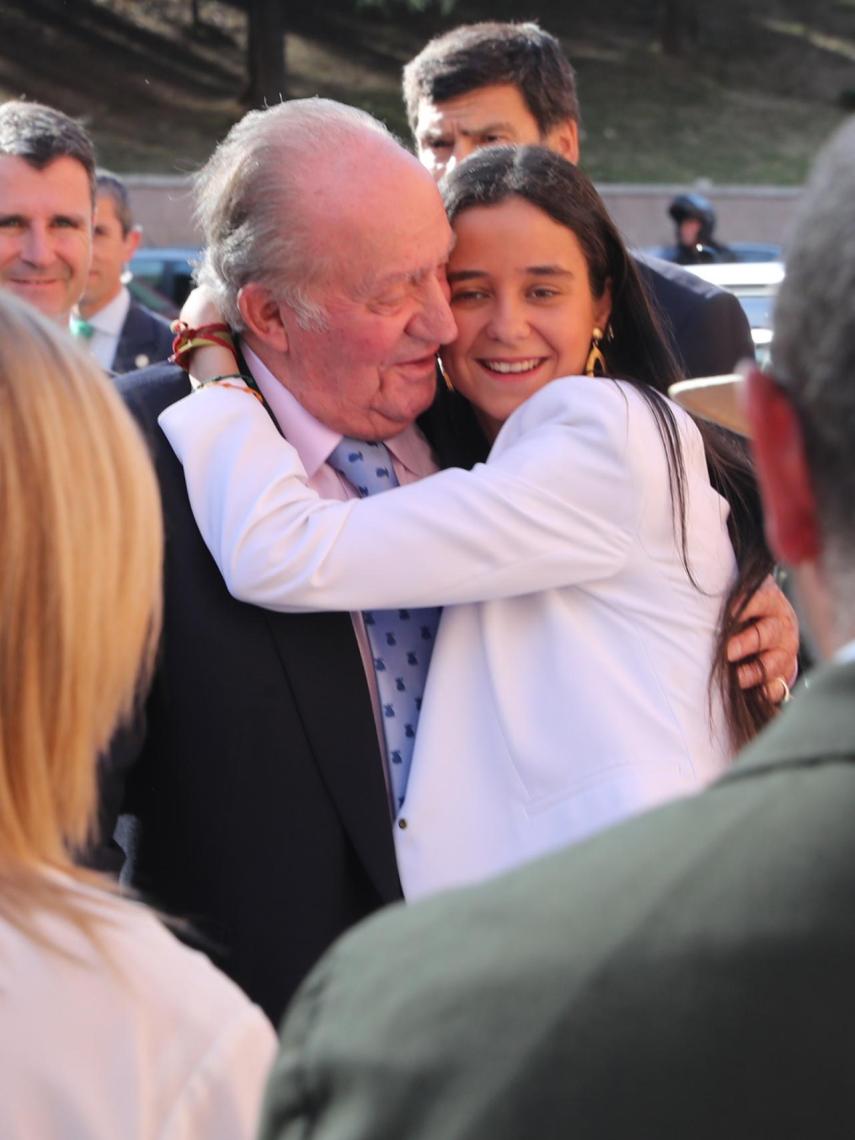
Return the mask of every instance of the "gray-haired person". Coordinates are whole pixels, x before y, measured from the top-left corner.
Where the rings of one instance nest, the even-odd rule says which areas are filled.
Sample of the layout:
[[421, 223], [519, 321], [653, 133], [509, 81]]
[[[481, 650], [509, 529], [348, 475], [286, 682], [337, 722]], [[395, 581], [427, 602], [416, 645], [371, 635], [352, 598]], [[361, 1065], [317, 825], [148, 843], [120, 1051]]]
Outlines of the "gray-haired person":
[[[159, 668], [136, 731], [116, 742], [105, 770], [102, 817], [108, 834], [119, 812], [128, 857], [122, 876], [165, 910], [179, 914], [197, 929], [209, 954], [277, 1021], [298, 982], [330, 942], [347, 927], [401, 894], [392, 838], [389, 772], [377, 673], [361, 614], [277, 615], [232, 600], [194, 524], [181, 466], [155, 421], [161, 410], [191, 390], [185, 373], [167, 366], [119, 378], [119, 387], [152, 442], [160, 478], [166, 526], [164, 633]], [[235, 125], [199, 176], [198, 207], [207, 248], [201, 272], [239, 336], [243, 360], [284, 434], [295, 443], [316, 487], [341, 498], [357, 495], [326, 461], [343, 436], [388, 441], [397, 480], [403, 484], [435, 469], [429, 446], [413, 422], [434, 398], [436, 350], [455, 333], [442, 278], [452, 234], [430, 175], [369, 115], [327, 100], [302, 100], [250, 113]]]

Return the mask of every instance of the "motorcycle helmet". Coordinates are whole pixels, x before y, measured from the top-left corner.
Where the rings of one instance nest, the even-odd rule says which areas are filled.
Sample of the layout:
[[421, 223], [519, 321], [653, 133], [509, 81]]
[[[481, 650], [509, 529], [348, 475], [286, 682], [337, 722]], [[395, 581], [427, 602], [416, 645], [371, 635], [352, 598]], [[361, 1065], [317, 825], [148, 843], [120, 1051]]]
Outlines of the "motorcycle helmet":
[[699, 240], [702, 243], [711, 239], [716, 222], [716, 216], [712, 206], [707, 198], [697, 193], [683, 193], [676, 196], [672, 201], [669, 207], [668, 213], [678, 227], [686, 219], [695, 219], [702, 223]]

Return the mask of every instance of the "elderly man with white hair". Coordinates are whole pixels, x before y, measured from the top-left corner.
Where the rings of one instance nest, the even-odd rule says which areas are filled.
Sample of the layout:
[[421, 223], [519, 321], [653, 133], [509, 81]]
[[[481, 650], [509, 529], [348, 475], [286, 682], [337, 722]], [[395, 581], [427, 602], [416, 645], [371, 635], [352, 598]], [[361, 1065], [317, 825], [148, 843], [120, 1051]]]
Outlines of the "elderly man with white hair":
[[[276, 1021], [297, 983], [336, 935], [401, 892], [392, 839], [390, 790], [394, 774], [383, 729], [385, 696], [366, 622], [359, 614], [282, 615], [241, 604], [231, 599], [193, 521], [180, 465], [156, 423], [158, 413], [190, 390], [187, 375], [175, 366], [163, 366], [122, 377], [118, 386], [152, 442], [161, 484], [166, 526], [164, 636], [157, 676], [135, 731], [115, 743], [105, 773], [102, 814], [105, 830], [121, 811], [120, 839], [128, 854], [122, 877], [165, 910], [187, 919], [210, 954]], [[250, 113], [236, 124], [200, 174], [197, 203], [207, 246], [202, 274], [240, 338], [244, 372], [252, 377], [282, 431], [298, 448], [316, 487], [331, 495], [353, 495], [326, 460], [344, 436], [386, 441], [397, 482], [406, 483], [435, 469], [430, 448], [413, 421], [434, 399], [436, 351], [455, 331], [443, 280], [452, 235], [431, 176], [370, 115], [326, 100], [303, 100]]]

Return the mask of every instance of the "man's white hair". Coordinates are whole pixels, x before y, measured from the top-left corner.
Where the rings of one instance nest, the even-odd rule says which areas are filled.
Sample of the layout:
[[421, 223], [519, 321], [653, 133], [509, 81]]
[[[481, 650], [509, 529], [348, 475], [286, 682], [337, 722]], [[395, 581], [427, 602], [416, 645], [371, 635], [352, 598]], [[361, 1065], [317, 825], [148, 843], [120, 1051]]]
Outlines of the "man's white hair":
[[267, 286], [294, 311], [302, 327], [324, 327], [324, 310], [313, 300], [311, 286], [321, 278], [325, 267], [312, 254], [312, 234], [307, 221], [305, 171], [359, 143], [369, 131], [393, 139], [386, 127], [366, 112], [328, 99], [316, 98], [286, 102], [245, 115], [229, 132], [196, 179], [196, 216], [204, 235], [206, 248], [196, 278], [214, 293], [229, 324], [239, 332], [243, 325], [237, 302], [240, 289], [251, 280]]

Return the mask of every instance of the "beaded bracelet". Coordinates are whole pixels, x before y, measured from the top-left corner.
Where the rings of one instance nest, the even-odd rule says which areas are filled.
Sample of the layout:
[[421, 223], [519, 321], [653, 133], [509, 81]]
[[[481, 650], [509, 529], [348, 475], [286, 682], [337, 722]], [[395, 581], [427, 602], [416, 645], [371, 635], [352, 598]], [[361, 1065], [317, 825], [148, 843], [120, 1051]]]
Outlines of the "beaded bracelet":
[[[255, 386], [251, 378], [237, 372], [235, 373], [219, 375], [206, 380], [195, 381], [195, 391], [201, 391], [204, 387], [215, 384], [219, 387], [232, 389], [247, 393], [263, 403], [263, 397]], [[235, 380], [241, 380], [242, 384], [231, 383]]]

